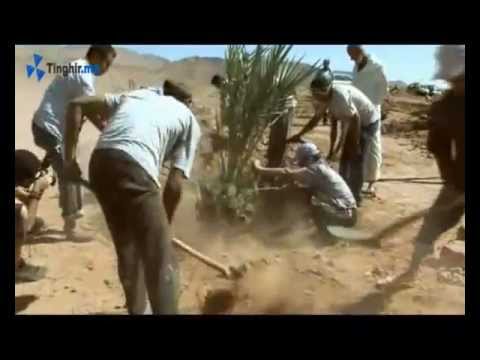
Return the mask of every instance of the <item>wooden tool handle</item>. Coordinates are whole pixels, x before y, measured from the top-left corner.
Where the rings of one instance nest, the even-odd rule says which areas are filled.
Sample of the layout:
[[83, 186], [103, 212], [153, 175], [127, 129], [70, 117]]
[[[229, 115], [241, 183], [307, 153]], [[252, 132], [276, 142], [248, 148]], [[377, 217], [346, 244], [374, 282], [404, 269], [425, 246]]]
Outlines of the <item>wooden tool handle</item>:
[[174, 245], [175, 245], [196, 258], [205, 264], [221, 272], [225, 277], [230, 277], [230, 272], [228, 267], [220, 263], [194, 249], [177, 238], [173, 238]]

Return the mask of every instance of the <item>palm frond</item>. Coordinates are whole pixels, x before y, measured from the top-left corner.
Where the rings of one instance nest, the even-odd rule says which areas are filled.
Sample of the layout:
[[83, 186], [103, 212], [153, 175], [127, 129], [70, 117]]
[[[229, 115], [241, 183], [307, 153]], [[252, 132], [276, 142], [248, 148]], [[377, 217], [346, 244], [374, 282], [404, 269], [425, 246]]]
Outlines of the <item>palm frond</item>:
[[250, 53], [244, 45], [234, 45], [227, 48], [225, 56], [226, 84], [221, 90], [222, 106], [219, 124], [220, 130], [227, 138], [227, 144], [223, 159], [222, 173], [221, 178], [225, 181], [237, 183], [249, 182], [251, 177], [248, 164], [267, 130], [282, 114], [282, 104], [289, 95], [316, 70], [318, 62], [308, 68], [302, 64], [302, 58], [296, 59], [290, 59], [292, 45], [258, 46]]

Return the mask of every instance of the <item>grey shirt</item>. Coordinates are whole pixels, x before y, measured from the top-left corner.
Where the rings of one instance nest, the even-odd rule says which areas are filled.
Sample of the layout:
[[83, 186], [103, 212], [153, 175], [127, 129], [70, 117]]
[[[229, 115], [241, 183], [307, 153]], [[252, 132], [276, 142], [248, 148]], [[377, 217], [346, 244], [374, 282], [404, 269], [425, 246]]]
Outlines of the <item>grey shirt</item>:
[[332, 116], [340, 121], [346, 121], [350, 119], [355, 115], [358, 114], [362, 128], [365, 127], [380, 119], [380, 114], [375, 106], [362, 91], [351, 85], [334, 85], [332, 96], [328, 105], [328, 108]]
[[341, 176], [323, 160], [319, 160], [313, 164], [298, 170], [294, 172], [294, 179], [311, 190], [314, 194], [318, 194], [322, 199], [326, 199], [329, 204], [340, 209], [351, 209], [356, 208], [356, 201], [350, 189]]

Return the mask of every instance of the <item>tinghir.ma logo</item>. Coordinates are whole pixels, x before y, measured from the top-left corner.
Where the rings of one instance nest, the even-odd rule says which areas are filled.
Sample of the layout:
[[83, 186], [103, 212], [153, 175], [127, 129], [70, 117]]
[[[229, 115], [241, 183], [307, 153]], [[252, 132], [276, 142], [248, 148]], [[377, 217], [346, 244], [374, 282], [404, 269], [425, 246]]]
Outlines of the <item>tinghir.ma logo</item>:
[[41, 55], [35, 54], [33, 56], [34, 65], [28, 64], [26, 66], [27, 77], [30, 78], [33, 74], [35, 71], [38, 82], [39, 81], [45, 76], [45, 71], [40, 69], [39, 66], [43, 58]]

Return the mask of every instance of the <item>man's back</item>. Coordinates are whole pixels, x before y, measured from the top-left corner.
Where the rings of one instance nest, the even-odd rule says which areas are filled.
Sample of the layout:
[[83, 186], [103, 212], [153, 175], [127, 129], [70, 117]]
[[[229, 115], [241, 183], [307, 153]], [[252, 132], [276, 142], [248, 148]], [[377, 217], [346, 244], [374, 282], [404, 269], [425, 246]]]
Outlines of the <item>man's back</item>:
[[[159, 174], [164, 161], [175, 156], [178, 148], [182, 148], [185, 152], [194, 152], [200, 136], [200, 130], [195, 117], [188, 107], [170, 96], [161, 96], [147, 89], [141, 89], [121, 95], [106, 95], [108, 105], [116, 109], [99, 139], [97, 148], [102, 149], [108, 148], [121, 150], [127, 153], [141, 165], [157, 183]], [[189, 168], [194, 157], [190, 154], [185, 154], [186, 168]]]
[[355, 87], [351, 85], [333, 85], [333, 89], [332, 98], [330, 102], [329, 109], [332, 115], [336, 118], [340, 120], [351, 117], [353, 113], [358, 112], [362, 126], [366, 126], [379, 119], [380, 115], [372, 103], [365, 94]]

